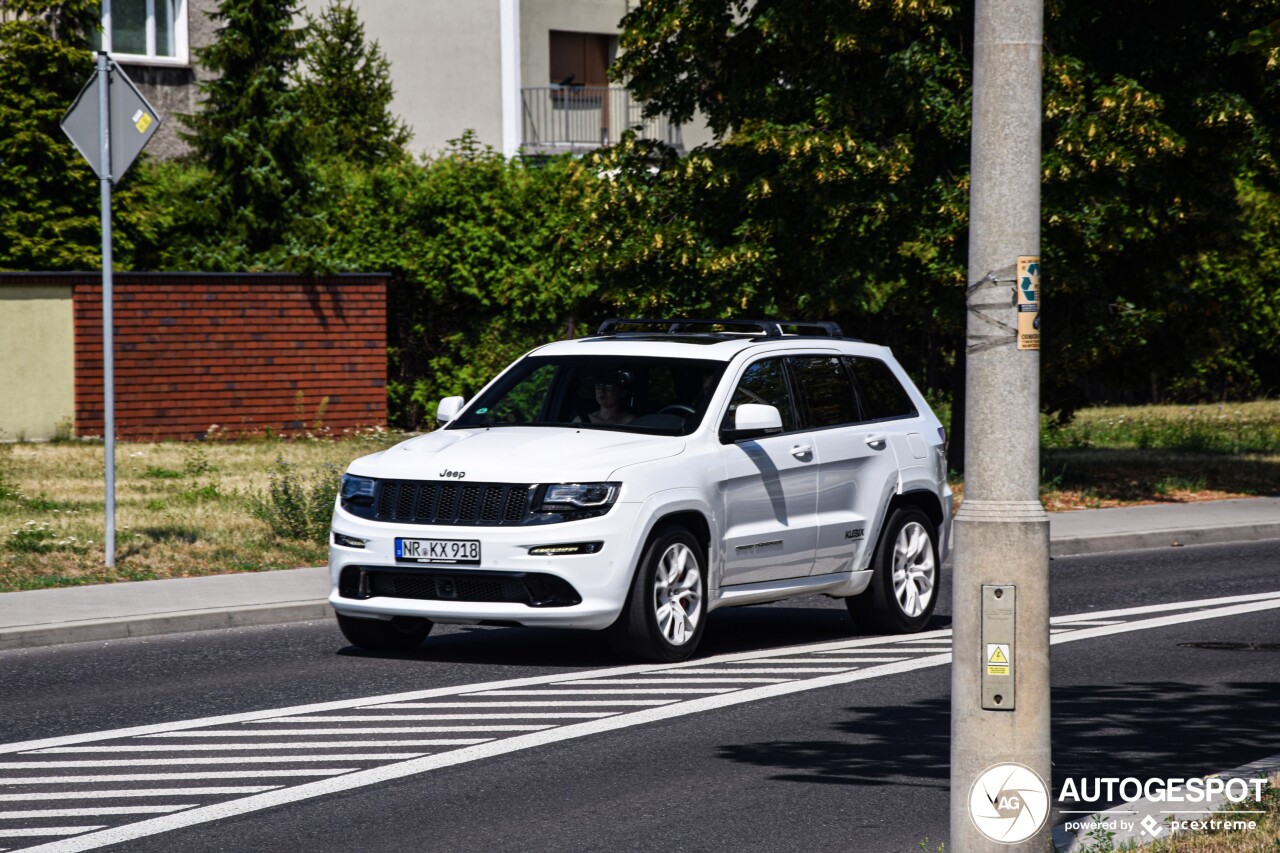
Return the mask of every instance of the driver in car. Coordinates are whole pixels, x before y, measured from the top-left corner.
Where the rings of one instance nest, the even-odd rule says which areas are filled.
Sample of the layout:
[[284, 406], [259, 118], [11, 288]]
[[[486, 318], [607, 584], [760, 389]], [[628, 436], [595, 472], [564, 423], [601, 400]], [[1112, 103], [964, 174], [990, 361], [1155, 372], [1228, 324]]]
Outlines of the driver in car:
[[628, 409], [628, 402], [633, 383], [630, 374], [624, 371], [615, 371], [593, 377], [594, 393], [598, 409], [587, 414], [586, 419], [590, 423], [604, 425], [623, 425], [635, 420], [635, 415]]

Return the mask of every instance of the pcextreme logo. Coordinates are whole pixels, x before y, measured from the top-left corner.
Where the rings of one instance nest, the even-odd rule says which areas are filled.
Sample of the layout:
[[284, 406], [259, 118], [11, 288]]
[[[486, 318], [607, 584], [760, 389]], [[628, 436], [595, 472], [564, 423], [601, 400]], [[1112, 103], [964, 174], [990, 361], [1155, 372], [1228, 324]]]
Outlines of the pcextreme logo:
[[979, 775], [971, 789], [969, 801], [969, 812], [975, 826], [988, 839], [1001, 843], [1011, 844], [1024, 841], [1035, 835], [1044, 825], [1049, 812], [1049, 798], [1047, 786], [1036, 772], [1020, 764], [1004, 763], [992, 766]]

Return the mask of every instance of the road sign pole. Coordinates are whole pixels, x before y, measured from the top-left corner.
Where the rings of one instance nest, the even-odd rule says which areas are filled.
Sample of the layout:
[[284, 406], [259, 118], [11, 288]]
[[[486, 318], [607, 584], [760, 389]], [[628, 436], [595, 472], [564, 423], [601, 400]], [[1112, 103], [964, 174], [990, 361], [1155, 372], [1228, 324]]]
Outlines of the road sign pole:
[[105, 559], [107, 568], [116, 566], [114, 367], [112, 207], [112, 181], [109, 101], [110, 61], [107, 53], [103, 51], [97, 55], [101, 156], [100, 188], [102, 247], [102, 300], [105, 478]]
[[1051, 848], [1047, 814], [1051, 804], [1048, 573], [1048, 518], [1039, 500], [1039, 292], [1041, 73], [1044, 0], [976, 0], [975, 18], [967, 334], [965, 497], [954, 524], [952, 713], [950, 849], [960, 853], [979, 851], [1043, 851]]

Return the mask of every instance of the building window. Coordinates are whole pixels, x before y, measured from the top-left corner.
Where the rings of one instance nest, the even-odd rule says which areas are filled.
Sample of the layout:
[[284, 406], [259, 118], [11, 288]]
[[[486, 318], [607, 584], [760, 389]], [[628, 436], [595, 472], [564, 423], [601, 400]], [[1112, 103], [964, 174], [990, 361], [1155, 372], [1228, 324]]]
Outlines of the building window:
[[122, 60], [138, 60], [162, 64], [187, 62], [187, 0], [101, 0], [103, 30], [96, 38], [94, 48], [103, 49]]
[[549, 32], [550, 42], [550, 80], [552, 84], [579, 86], [604, 87], [609, 85], [607, 70], [616, 51], [616, 35], [556, 31]]

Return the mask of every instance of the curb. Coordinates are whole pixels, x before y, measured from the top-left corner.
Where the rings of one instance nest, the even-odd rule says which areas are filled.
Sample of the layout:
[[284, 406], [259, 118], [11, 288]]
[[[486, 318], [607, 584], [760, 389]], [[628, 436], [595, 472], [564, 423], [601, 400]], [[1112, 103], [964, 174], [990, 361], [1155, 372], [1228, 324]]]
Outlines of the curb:
[[1280, 521], [1215, 527], [1098, 535], [1094, 536], [1080, 536], [1050, 542], [1050, 557], [1100, 554], [1117, 551], [1173, 547], [1201, 544], [1218, 544], [1280, 539]]
[[326, 600], [318, 601], [189, 611], [76, 622], [45, 626], [27, 626], [0, 630], [0, 651], [84, 642], [109, 640], [229, 628], [281, 624], [331, 618], [332, 612]]

